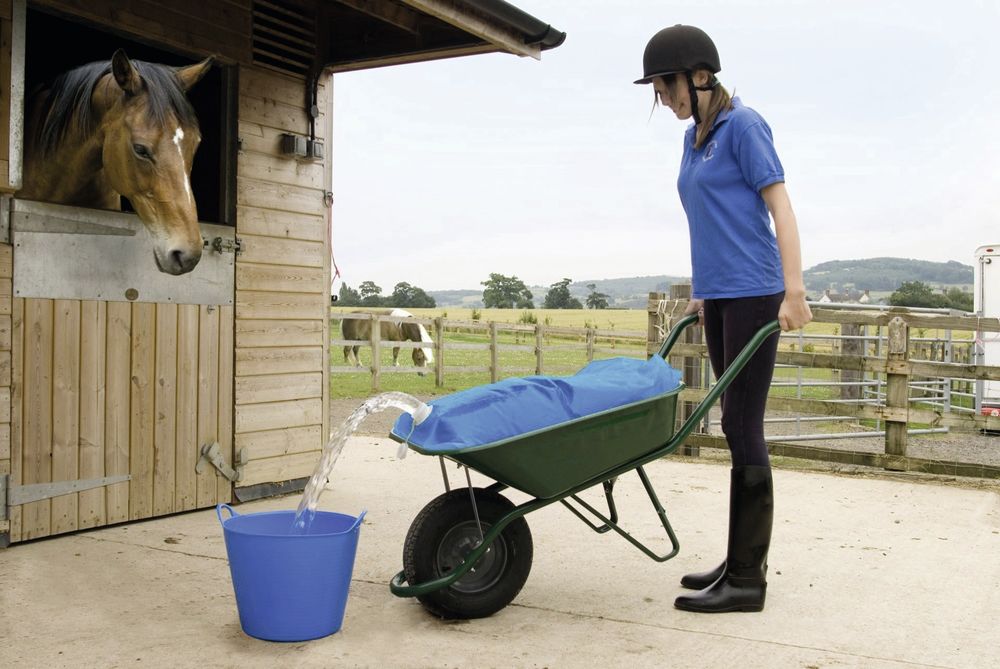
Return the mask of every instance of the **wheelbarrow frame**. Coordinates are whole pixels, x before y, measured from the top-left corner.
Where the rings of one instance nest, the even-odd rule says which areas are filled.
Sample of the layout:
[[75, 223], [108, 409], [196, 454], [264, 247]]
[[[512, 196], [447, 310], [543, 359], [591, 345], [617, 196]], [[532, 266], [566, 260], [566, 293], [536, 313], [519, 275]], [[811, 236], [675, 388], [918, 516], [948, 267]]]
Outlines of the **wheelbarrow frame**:
[[[443, 577], [417, 584], [407, 584], [404, 570], [398, 573], [390, 580], [390, 590], [394, 595], [402, 597], [421, 597], [452, 585], [473, 567], [509, 524], [522, 517], [559, 501], [595, 532], [604, 533], [613, 530], [657, 563], [667, 561], [678, 554], [680, 545], [651, 482], [644, 469], [644, 465], [675, 452], [725, 391], [766, 339], [781, 328], [776, 320], [760, 328], [691, 414], [667, 442], [651, 451], [602, 472], [583, 481], [556, 495], [534, 498], [518, 505], [491, 525], [476, 548], [469, 553], [461, 564]], [[632, 470], [636, 471], [670, 541], [671, 551], [659, 555], [619, 526], [613, 495], [614, 484], [617, 477]], [[699, 316], [692, 314], [683, 318], [671, 329], [657, 354], [665, 359], [685, 328], [697, 322]], [[602, 484], [608, 506], [607, 516], [579, 497], [577, 493]], [[463, 461], [462, 450], [439, 456], [452, 460], [465, 467], [475, 469], [474, 465]], [[498, 492], [509, 487], [519, 489], [517, 484], [498, 482], [486, 487], [488, 491]], [[566, 499], [571, 499], [599, 520], [602, 524], [593, 523]], [[676, 395], [685, 387], [681, 384], [671, 395]]]

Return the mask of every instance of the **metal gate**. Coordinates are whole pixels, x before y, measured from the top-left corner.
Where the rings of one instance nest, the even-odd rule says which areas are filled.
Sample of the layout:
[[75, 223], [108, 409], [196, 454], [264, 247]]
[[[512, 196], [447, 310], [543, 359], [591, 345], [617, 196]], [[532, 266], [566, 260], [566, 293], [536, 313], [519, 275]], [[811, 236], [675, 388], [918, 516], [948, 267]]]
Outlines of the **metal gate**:
[[14, 255], [12, 340], [11, 473], [5, 482], [0, 476], [0, 502], [4, 501], [12, 542], [203, 507], [231, 499], [233, 460], [234, 270], [238, 246], [232, 228], [202, 224], [205, 247], [202, 260], [192, 273], [172, 277], [156, 271], [146, 230], [134, 215], [13, 200], [5, 218]]

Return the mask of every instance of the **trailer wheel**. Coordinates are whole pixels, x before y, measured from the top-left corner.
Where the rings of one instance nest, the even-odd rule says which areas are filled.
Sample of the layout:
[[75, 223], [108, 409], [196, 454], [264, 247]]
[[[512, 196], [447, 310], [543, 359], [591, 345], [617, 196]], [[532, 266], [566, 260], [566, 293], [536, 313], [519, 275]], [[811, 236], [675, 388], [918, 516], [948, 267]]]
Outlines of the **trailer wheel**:
[[[473, 568], [449, 587], [418, 597], [425, 608], [439, 617], [465, 619], [487, 617], [507, 606], [521, 590], [529, 574], [533, 555], [533, 543], [528, 525], [522, 517], [508, 524]], [[480, 536], [468, 489], [461, 488], [440, 495], [425, 506], [410, 526], [404, 545], [404, 573], [409, 584], [419, 584], [445, 576], [459, 565], [478, 545]], [[476, 487], [474, 491], [480, 522], [484, 533], [513, 508], [514, 504], [500, 494]]]

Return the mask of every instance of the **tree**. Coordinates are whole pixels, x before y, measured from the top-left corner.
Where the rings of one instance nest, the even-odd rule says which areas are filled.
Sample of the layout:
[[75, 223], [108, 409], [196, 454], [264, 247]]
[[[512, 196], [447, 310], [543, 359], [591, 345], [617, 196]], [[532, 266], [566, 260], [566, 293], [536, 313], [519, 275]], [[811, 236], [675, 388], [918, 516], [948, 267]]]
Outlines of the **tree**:
[[357, 290], [350, 288], [346, 283], [341, 286], [338, 296], [338, 306], [359, 306], [361, 303], [361, 297]]
[[359, 289], [361, 298], [360, 305], [368, 307], [375, 307], [382, 306], [383, 300], [381, 293], [382, 289], [372, 281], [365, 281], [360, 284]]
[[889, 296], [889, 305], [898, 306], [938, 308], [947, 306], [943, 295], [935, 294], [930, 286], [920, 281], [904, 281], [897, 290]]
[[609, 305], [608, 299], [609, 295], [596, 291], [596, 284], [586, 284], [591, 293], [587, 296], [586, 303], [586, 307], [593, 309], [607, 309]]
[[549, 309], [582, 309], [583, 305], [578, 299], [571, 296], [568, 287], [572, 280], [565, 277], [562, 281], [551, 284], [550, 290], [547, 293], [544, 302], [544, 308]]
[[532, 301], [533, 296], [524, 283], [514, 275], [509, 277], [496, 273], [491, 273], [489, 280], [480, 283], [486, 287], [483, 293], [483, 303], [485, 308], [514, 308], [531, 309], [535, 307]]
[[396, 283], [392, 294], [387, 300], [387, 306], [397, 307], [432, 308], [436, 306], [435, 300], [431, 297], [422, 289], [405, 282]]
[[974, 308], [974, 300], [972, 294], [956, 287], [951, 287], [945, 293], [945, 298], [950, 308], [968, 312], [972, 312]]

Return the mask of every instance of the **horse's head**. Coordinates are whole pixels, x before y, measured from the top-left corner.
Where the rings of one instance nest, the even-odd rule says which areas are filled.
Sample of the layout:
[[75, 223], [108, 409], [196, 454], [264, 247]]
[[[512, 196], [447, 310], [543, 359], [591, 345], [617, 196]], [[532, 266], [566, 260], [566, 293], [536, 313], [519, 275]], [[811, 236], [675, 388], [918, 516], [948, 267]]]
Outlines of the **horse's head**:
[[112, 58], [110, 75], [94, 94], [118, 98], [103, 119], [103, 168], [111, 187], [130, 201], [153, 238], [155, 263], [162, 272], [177, 275], [191, 271], [200, 260], [203, 246], [195, 201], [189, 181], [194, 156], [201, 138], [195, 114], [184, 93], [210, 69], [212, 58], [191, 66], [175, 68], [130, 60], [121, 49]]

